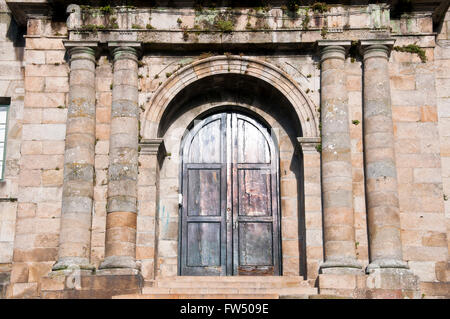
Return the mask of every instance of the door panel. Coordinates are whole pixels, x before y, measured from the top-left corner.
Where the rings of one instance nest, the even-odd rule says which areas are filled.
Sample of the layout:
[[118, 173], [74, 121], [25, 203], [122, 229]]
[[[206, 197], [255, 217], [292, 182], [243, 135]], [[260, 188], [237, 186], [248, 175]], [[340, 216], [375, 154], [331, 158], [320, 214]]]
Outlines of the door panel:
[[268, 131], [257, 122], [246, 116], [235, 113], [223, 113], [211, 116], [195, 125], [183, 142], [183, 163], [182, 186], [183, 198], [181, 212], [180, 275], [280, 275], [278, 191], [278, 154]]
[[239, 226], [239, 266], [273, 266], [272, 231], [272, 223], [262, 222], [241, 222]]
[[235, 121], [237, 128], [237, 141], [238, 163], [270, 163], [270, 152], [268, 143], [265, 137], [260, 130], [255, 124], [248, 121], [249, 120], [237, 117]]
[[221, 260], [220, 255], [221, 251], [220, 246], [220, 239], [221, 227], [220, 223], [190, 222], [189, 221], [187, 229], [188, 233], [187, 240], [188, 243], [187, 248], [187, 266], [191, 267], [194, 266], [221, 266]]
[[182, 275], [226, 275], [226, 240], [227, 236], [226, 229], [226, 193], [227, 189], [225, 152], [224, 147], [226, 118], [226, 114], [219, 114], [208, 118], [198, 123], [187, 136], [183, 148], [182, 187], [183, 191], [181, 216], [180, 271]]
[[222, 145], [222, 141], [221, 137], [222, 133], [222, 120], [223, 119], [219, 118], [205, 124], [198, 132], [194, 137], [190, 146], [189, 155], [189, 163], [221, 163], [222, 159], [222, 151], [221, 153]]
[[220, 169], [188, 169], [188, 176], [188, 216], [221, 216], [221, 193], [220, 195], [221, 178]]
[[247, 216], [270, 216], [272, 212], [271, 205], [271, 176], [270, 169], [238, 169], [238, 181], [239, 193], [238, 197], [239, 203], [239, 210], [237, 214]]

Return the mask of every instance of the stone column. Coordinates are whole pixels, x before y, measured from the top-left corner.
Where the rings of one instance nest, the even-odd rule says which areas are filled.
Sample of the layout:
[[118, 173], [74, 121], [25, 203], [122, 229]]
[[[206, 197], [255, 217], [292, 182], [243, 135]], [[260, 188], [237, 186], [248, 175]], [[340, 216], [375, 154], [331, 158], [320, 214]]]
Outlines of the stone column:
[[392, 115], [388, 63], [388, 56], [394, 40], [370, 40], [361, 42], [364, 57], [363, 102], [363, 120], [365, 175], [368, 216], [370, 263], [367, 270], [379, 268], [407, 268], [406, 263], [402, 261], [402, 248], [400, 234], [399, 202], [397, 184], [397, 177], [395, 157], [393, 125]]
[[70, 58], [70, 73], [68, 111], [67, 115], [64, 168], [64, 176], [62, 202], [59, 254], [57, 263], [53, 266], [53, 270], [60, 270], [75, 266], [85, 270], [94, 268], [89, 263], [90, 252], [91, 224], [93, 200], [95, 133], [95, 51], [92, 47], [96, 46], [96, 43], [80, 42], [70, 42], [65, 42]]
[[108, 175], [107, 211], [105, 253], [105, 259], [99, 268], [124, 268], [135, 269], [136, 243], [137, 199], [138, 154], [139, 118], [138, 95], [138, 55], [139, 43], [132, 43], [109, 43], [114, 60], [113, 75], [112, 104], [111, 127], [109, 157], [110, 161]]
[[349, 127], [348, 95], [346, 84], [346, 77], [344, 68], [346, 48], [351, 45], [350, 41], [325, 41], [318, 42], [321, 52], [321, 96], [322, 168], [322, 190], [324, 237], [324, 263], [320, 264], [321, 273], [358, 271], [362, 268], [357, 261], [356, 256], [352, 188], [352, 178], [351, 145]]

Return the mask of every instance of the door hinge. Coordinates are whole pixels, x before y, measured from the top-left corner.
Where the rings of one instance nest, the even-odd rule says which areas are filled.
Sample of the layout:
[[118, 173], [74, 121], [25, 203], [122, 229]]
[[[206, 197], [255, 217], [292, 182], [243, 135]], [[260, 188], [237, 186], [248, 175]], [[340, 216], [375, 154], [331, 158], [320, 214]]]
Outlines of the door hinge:
[[178, 196], [179, 202], [178, 200], [178, 205], [181, 207], [183, 203], [183, 196], [180, 192], [179, 194], [179, 198]]

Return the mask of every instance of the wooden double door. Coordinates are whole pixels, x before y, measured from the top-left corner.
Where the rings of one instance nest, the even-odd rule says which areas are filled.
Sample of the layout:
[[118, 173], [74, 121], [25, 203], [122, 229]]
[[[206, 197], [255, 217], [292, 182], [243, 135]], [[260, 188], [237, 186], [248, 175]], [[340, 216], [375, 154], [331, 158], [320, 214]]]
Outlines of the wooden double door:
[[180, 253], [180, 275], [280, 275], [280, 233], [278, 187], [278, 153], [268, 130], [252, 118], [239, 113], [223, 113], [213, 115], [195, 124], [191, 131], [185, 137], [182, 144], [182, 191]]

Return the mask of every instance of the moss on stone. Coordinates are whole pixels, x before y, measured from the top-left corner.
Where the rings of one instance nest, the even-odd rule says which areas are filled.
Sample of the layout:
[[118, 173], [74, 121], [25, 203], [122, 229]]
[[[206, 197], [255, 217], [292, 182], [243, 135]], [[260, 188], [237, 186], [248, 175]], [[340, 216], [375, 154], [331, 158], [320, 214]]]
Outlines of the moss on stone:
[[326, 39], [327, 33], [328, 33], [328, 29], [327, 26], [323, 26], [322, 30], [321, 28], [321, 33], [320, 33], [322, 38], [325, 39]]
[[394, 46], [393, 50], [400, 52], [405, 52], [415, 54], [417, 54], [423, 63], [425, 63], [427, 60], [426, 54], [424, 50], [417, 45], [415, 44], [408, 44], [410, 45], [402, 46]]
[[222, 32], [232, 32], [234, 27], [234, 23], [230, 20], [226, 20], [218, 19], [215, 23], [214, 25], [216, 28]]
[[328, 5], [324, 2], [315, 2], [317, 3], [313, 3], [310, 7], [311, 8], [313, 12], [323, 13], [329, 11], [329, 9]]

